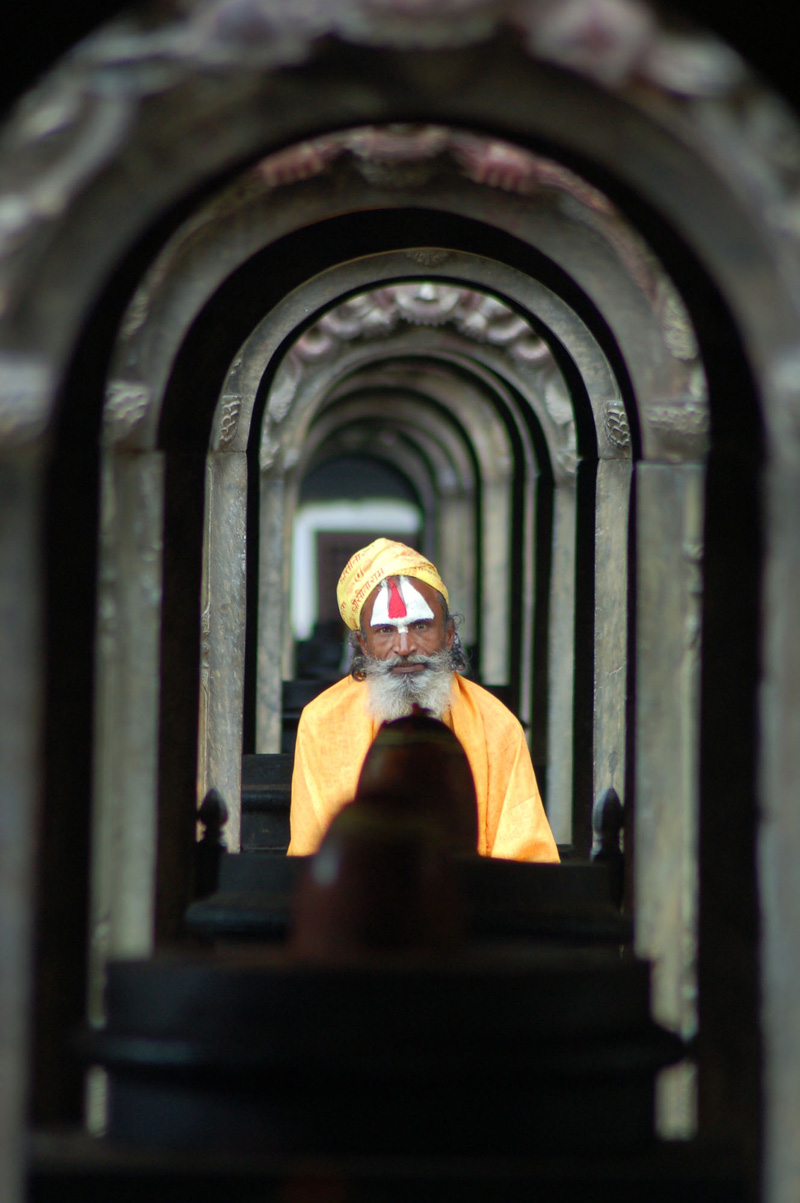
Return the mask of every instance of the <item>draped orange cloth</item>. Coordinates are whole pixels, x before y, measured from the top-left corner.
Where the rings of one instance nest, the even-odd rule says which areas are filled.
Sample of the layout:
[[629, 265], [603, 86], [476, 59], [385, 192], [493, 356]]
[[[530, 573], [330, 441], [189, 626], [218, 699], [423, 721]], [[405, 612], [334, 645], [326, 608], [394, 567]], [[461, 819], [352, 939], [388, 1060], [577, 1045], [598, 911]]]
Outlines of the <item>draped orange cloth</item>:
[[[478, 853], [516, 860], [558, 862], [559, 856], [540, 797], [522, 726], [505, 706], [481, 687], [455, 673], [450, 708], [443, 720], [464, 746], [473, 775], [478, 803]], [[366, 710], [368, 684], [348, 677], [334, 684], [303, 709], [298, 728], [292, 786], [290, 855], [312, 854], [317, 850], [332, 819], [354, 796], [363, 761], [380, 725]]]

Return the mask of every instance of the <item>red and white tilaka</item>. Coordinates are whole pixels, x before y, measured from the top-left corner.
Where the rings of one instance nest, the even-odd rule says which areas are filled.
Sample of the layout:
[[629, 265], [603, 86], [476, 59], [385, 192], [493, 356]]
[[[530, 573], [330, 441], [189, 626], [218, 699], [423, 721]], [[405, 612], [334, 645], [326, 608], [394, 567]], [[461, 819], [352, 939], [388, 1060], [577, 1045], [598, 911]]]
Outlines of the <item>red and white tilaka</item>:
[[381, 582], [380, 588], [374, 604], [370, 624], [373, 627], [388, 625], [395, 626], [399, 633], [407, 633], [409, 625], [417, 621], [434, 619], [434, 615], [426, 600], [408, 577], [388, 578]]

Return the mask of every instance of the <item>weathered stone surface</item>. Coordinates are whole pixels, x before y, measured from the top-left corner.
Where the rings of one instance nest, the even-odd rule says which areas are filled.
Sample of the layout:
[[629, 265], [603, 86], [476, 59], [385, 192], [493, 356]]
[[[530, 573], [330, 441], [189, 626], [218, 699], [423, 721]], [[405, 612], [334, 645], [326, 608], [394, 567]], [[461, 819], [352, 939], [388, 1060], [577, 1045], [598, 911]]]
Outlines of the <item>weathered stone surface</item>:
[[246, 560], [247, 462], [244, 452], [210, 453], [207, 474], [203, 628], [198, 784], [198, 797], [204, 797], [210, 789], [218, 790], [229, 812], [224, 837], [231, 851], [238, 850], [240, 842], [242, 729], [244, 701], [244, 670], [246, 614]]
[[[659, 1021], [688, 1038], [696, 1028], [696, 971], [698, 863], [698, 701], [701, 640], [703, 473], [702, 467], [640, 464], [637, 470], [637, 633], [634, 863], [635, 867], [636, 949], [654, 960], [653, 1010]], [[665, 1129], [681, 1126], [676, 1110], [690, 1116], [691, 1099], [672, 1100], [672, 1115], [660, 1117]]]
[[629, 592], [627, 567], [632, 468], [629, 460], [600, 460], [597, 469], [595, 504], [595, 624], [594, 657], [593, 795], [596, 800], [607, 788], [614, 788], [624, 805], [625, 799], [626, 743], [626, 709], [628, 693], [628, 636]]
[[282, 662], [286, 616], [286, 595], [284, 576], [284, 561], [289, 562], [285, 525], [285, 489], [283, 477], [271, 479], [262, 475], [259, 534], [261, 548], [270, 548], [270, 555], [264, 557], [259, 568], [258, 598], [259, 602], [257, 668], [259, 685], [256, 704], [256, 752], [280, 752], [282, 701], [281, 692]]
[[24, 1055], [30, 1035], [34, 855], [39, 795], [42, 783], [37, 734], [42, 705], [42, 678], [41, 615], [38, 604], [41, 568], [40, 549], [41, 529], [40, 466], [31, 448], [26, 455], [18, 452], [11, 461], [0, 460], [0, 693], [0, 891], [0, 1080], [0, 1197], [11, 1200], [23, 1197], [23, 1167], [19, 1153], [22, 1145], [28, 1101], [28, 1063]]
[[553, 544], [550, 594], [549, 649], [547, 810], [552, 832], [557, 843], [570, 844], [572, 837], [573, 778], [573, 730], [575, 619], [575, 570], [576, 498], [573, 490], [562, 488], [555, 491], [553, 513]]
[[800, 481], [793, 466], [777, 465], [767, 475], [767, 503], [770, 530], [765, 557], [764, 605], [768, 621], [763, 653], [765, 672], [761, 695], [764, 751], [761, 774], [761, 827], [757, 848], [763, 931], [763, 973], [762, 1000], [765, 1048], [765, 1102], [767, 1130], [772, 1134], [766, 1150], [765, 1186], [769, 1203], [790, 1203], [800, 1194], [800, 1150], [796, 1135], [800, 1127], [800, 964], [800, 811], [797, 801], [800, 796], [800, 628], [797, 621], [800, 590]]
[[[486, 40], [508, 18], [506, 5], [473, 3], [401, 10], [397, 5], [253, 6], [255, 30], [248, 39], [220, 6], [198, 6], [104, 30], [23, 105], [3, 137], [0, 209], [0, 307], [7, 343], [52, 362], [60, 373], [108, 274], [147, 226], [183, 196], [264, 147], [307, 139], [308, 125], [379, 121], [404, 88], [427, 120], [490, 124], [556, 145], [594, 162], [671, 225], [723, 295], [753, 374], [771, 452], [779, 457], [786, 433], [796, 442], [797, 414], [770, 376], [770, 364], [797, 345], [797, 129], [729, 51], [713, 40], [661, 24], [655, 11], [640, 3], [530, 5], [514, 13], [523, 42], [509, 54], [509, 39]], [[797, 516], [795, 489], [774, 483], [769, 511], [761, 765], [763, 828], [761, 859], [767, 938], [764, 1033], [771, 1087], [766, 1134], [769, 1200], [781, 1203], [797, 1198], [796, 1096], [800, 1059], [791, 1013], [798, 991], [785, 957], [794, 955], [796, 868], [797, 700], [792, 620], [798, 611], [797, 535], [782, 525]], [[36, 673], [37, 620], [43, 597], [33, 564], [35, 504], [15, 496], [2, 516], [7, 529], [27, 540], [26, 572], [12, 577], [11, 625], [15, 670], [3, 692], [3, 724], [20, 735], [12, 750], [10, 787], [1, 797], [12, 818], [35, 811], [39, 734], [37, 714], [6, 689]], [[675, 766], [644, 745], [638, 802], [663, 801]], [[644, 674], [640, 718], [661, 717], [651, 670], [659, 658], [640, 635]], [[19, 845], [12, 913], [28, 926], [29, 846]], [[506, 186], [518, 186], [520, 157], [503, 154], [479, 165]], [[428, 55], [480, 42], [481, 55], [448, 56], [449, 71], [431, 71], [415, 51], [422, 46]], [[661, 389], [647, 376], [648, 355], [632, 378], [638, 398], [683, 397], [681, 389]], [[12, 947], [9, 974], [24, 994], [28, 963], [24, 940]], [[640, 530], [642, 554], [673, 559], [679, 581], [686, 569], [673, 543], [649, 549]], [[359, 44], [343, 83], [336, 75], [337, 40]], [[680, 747], [677, 719], [663, 690], [667, 745]], [[406, 52], [375, 63], [362, 67], [381, 46], [405, 47]], [[55, 387], [32, 418], [46, 423], [55, 410]], [[715, 418], [723, 421], [732, 396], [714, 397]], [[20, 1112], [14, 1095], [8, 1132], [17, 1136]], [[12, 1198], [18, 1184], [19, 1158], [11, 1148]], [[11, 1061], [12, 1083], [20, 1080], [22, 1051]], [[19, 641], [12, 620], [23, 611], [28, 615]], [[337, 34], [310, 59], [316, 37]], [[387, 192], [404, 172], [384, 172]], [[305, 148], [305, 164], [320, 154]]]
[[91, 942], [92, 969], [91, 1004], [95, 1012], [101, 1005], [104, 960], [109, 955], [145, 955], [153, 948], [157, 841], [158, 714], [162, 581], [163, 457], [160, 453], [128, 454], [122, 452], [108, 458], [103, 472], [103, 520], [98, 607], [95, 770], [96, 792], [94, 813]]

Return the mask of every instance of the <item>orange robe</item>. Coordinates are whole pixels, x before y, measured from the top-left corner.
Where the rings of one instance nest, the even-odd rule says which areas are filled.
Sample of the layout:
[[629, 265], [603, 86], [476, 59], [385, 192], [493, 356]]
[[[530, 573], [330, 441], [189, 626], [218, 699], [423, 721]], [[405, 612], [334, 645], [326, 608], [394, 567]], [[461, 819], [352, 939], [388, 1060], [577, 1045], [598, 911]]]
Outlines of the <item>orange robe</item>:
[[[473, 774], [478, 804], [479, 854], [517, 860], [558, 862], [559, 856], [540, 797], [528, 749], [520, 723], [500, 701], [479, 686], [455, 673], [450, 709], [443, 719], [465, 749]], [[298, 727], [292, 788], [290, 856], [316, 852], [333, 817], [354, 797], [363, 761], [381, 725], [366, 711], [367, 685], [348, 677], [331, 686], [303, 709]]]

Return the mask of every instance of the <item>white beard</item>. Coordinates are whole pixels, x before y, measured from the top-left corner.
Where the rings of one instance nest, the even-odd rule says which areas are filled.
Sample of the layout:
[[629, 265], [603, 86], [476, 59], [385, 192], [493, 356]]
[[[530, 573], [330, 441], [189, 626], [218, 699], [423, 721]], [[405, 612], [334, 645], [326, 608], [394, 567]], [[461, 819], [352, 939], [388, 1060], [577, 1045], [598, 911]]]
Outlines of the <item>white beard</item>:
[[[430, 656], [413, 656], [384, 660], [368, 657], [365, 670], [368, 689], [367, 710], [378, 722], [389, 722], [411, 714], [415, 704], [438, 719], [442, 719], [449, 707], [454, 674], [451, 668], [447, 649]], [[392, 674], [391, 668], [400, 663], [425, 663], [428, 667], [420, 673]]]

